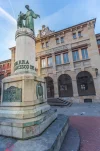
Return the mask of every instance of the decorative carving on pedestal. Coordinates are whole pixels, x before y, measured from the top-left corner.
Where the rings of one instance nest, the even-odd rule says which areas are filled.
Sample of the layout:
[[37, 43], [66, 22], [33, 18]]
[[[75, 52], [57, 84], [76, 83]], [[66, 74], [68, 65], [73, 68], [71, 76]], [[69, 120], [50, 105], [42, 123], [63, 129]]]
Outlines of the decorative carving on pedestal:
[[21, 102], [22, 100], [22, 89], [21, 88], [17, 88], [17, 87], [12, 86], [3, 91], [3, 102]]
[[37, 99], [42, 98], [43, 100], [43, 87], [40, 82], [39, 82], [36, 87], [36, 93]]

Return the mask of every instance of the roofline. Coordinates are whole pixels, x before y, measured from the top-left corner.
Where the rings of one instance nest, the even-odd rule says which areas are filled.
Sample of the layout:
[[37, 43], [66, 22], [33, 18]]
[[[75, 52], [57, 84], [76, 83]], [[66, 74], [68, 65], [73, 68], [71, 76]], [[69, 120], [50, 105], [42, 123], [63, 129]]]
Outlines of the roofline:
[[14, 47], [9, 48], [9, 50], [15, 49], [16, 47], [17, 46], [12, 46]]
[[99, 36], [100, 34], [99, 32], [98, 34], [94, 34], [97, 36]]
[[[72, 26], [67, 28], [65, 28], [59, 31], [61, 31], [67, 29], [72, 28], [76, 26], [78, 26], [82, 24], [84, 24], [91, 21], [95, 20], [95, 24], [96, 22], [96, 18], [92, 18], [94, 19], [88, 20], [86, 21]], [[58, 31], [57, 30], [57, 32], [58, 32]]]
[[44, 38], [48, 36], [53, 35], [59, 32], [72, 28], [86, 23], [94, 20], [96, 24], [96, 18], [92, 18], [94, 19], [88, 20], [87, 21], [74, 25], [67, 28], [61, 29], [63, 30], [56, 31], [50, 34], [43, 37], [37, 38], [36, 36], [36, 40], [38, 40]]
[[7, 59], [9, 60], [0, 61], [0, 64], [11, 61], [11, 59]]

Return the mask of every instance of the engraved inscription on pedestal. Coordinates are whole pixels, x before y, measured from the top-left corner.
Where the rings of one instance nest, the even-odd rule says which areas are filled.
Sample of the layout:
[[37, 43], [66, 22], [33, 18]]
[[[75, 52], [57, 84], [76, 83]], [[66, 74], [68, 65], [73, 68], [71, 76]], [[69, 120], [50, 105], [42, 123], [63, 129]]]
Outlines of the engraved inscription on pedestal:
[[3, 91], [3, 102], [21, 102], [22, 100], [22, 89], [17, 87], [12, 86]]

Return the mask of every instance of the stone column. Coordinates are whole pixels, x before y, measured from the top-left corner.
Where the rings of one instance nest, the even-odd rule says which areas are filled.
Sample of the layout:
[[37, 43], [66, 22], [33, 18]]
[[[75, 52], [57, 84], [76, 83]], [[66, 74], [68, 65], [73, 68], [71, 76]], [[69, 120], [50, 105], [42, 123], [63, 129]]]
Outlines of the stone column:
[[48, 60], [47, 56], [45, 57], [46, 67], [48, 67]]
[[63, 53], [61, 53], [61, 64], [64, 64]]
[[73, 79], [72, 81], [73, 91], [73, 95], [74, 97], [79, 96], [78, 93], [77, 83], [76, 79]]
[[100, 99], [100, 85], [97, 83], [100, 83], [100, 77], [98, 78], [93, 78], [95, 91], [96, 93], [96, 97]]
[[56, 98], [60, 97], [59, 96], [58, 83], [58, 79], [56, 74], [53, 75], [54, 87], [54, 97]]
[[79, 53], [79, 59], [82, 60], [82, 55], [80, 47], [78, 51]]
[[53, 69], [56, 70], [56, 64], [55, 55], [56, 54], [52, 53], [52, 59], [53, 65]]
[[10, 47], [11, 53], [11, 74], [15, 73], [14, 72], [14, 68], [15, 56], [15, 51], [16, 53], [15, 47], [11, 48]]
[[38, 58], [38, 76], [42, 75], [41, 74], [41, 60], [39, 56]]

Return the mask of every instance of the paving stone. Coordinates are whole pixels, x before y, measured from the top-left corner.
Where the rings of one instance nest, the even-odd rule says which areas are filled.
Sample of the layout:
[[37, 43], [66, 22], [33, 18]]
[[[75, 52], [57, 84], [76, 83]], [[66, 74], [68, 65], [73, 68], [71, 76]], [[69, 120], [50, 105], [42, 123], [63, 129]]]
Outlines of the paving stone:
[[80, 151], [100, 151], [100, 117], [88, 117], [79, 116], [75, 117], [70, 117], [70, 124], [78, 130], [81, 140], [80, 149]]
[[[4, 137], [0, 136], [0, 138], [4, 138], [0, 140], [0, 151], [7, 151], [7, 149], [13, 145], [15, 143], [16, 143], [17, 140], [12, 138]], [[8, 149], [8, 151], [9, 151], [9, 150]]]

